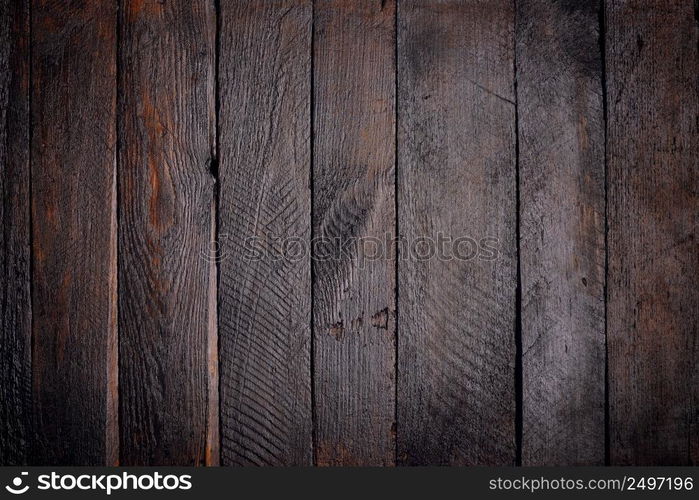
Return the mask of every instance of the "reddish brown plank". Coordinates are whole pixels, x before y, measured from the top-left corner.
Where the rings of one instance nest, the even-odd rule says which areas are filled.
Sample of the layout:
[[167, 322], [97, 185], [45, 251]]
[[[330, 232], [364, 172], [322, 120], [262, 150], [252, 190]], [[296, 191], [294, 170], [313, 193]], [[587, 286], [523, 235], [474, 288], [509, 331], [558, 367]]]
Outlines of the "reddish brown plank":
[[32, 5], [32, 57], [31, 108], [32, 119], [31, 164], [32, 217], [33, 389], [34, 436], [32, 462], [44, 465], [89, 465], [114, 464], [118, 461], [117, 422], [116, 194], [115, 190], [116, 24], [116, 3], [109, 1], [79, 2], [60, 2], [33, 0]]
[[[410, 465], [445, 464], [513, 464], [515, 460], [515, 369], [516, 219], [514, 65], [514, 9], [512, 1], [433, 1], [409, 0], [399, 2], [398, 18], [398, 228], [408, 245], [398, 262], [399, 295], [398, 362], [398, 456], [400, 463]], [[442, 245], [448, 252], [437, 253], [439, 238], [451, 241]]]
[[395, 265], [385, 251], [379, 258], [368, 258], [359, 239], [377, 238], [382, 242], [394, 232], [395, 218], [394, 150], [395, 146], [395, 0], [332, 0], [316, 2], [314, 24], [314, 71], [313, 234], [318, 243], [314, 260], [314, 363], [316, 432], [316, 456], [318, 465], [390, 465], [394, 463], [395, 430]]
[[608, 345], [610, 432], [610, 458], [612, 464], [654, 465], [695, 464], [699, 461], [699, 276], [697, 272], [699, 208], [698, 179], [699, 137], [697, 78], [699, 71], [698, 36], [695, 3], [691, 0], [619, 0], [607, 2], [605, 12], [608, 103]]
[[216, 406], [215, 329], [214, 262], [204, 257], [213, 236], [215, 178], [210, 171], [215, 158], [215, 15], [213, 2], [206, 0], [128, 0], [123, 2], [120, 39], [120, 66], [119, 257], [121, 456], [123, 465], [197, 465], [218, 462], [217, 412], [210, 407]]
[[266, 2], [225, 0], [220, 3], [220, 54], [219, 69], [220, 103], [220, 270], [221, 406], [222, 461], [224, 465], [312, 465], [312, 445], [310, 336], [310, 90], [312, 1], [308, 0], [271, 0]]
[[523, 409], [522, 465], [603, 465], [605, 457], [605, 326], [604, 322], [605, 250], [604, 124], [601, 49], [599, 41], [599, 0], [579, 1], [517, 0], [517, 81], [519, 138], [521, 306]]
[[29, 2], [22, 0], [10, 0], [0, 4], [0, 193], [2, 197], [0, 204], [0, 331], [0, 420], [0, 465], [19, 465], [27, 462], [31, 419], [31, 313], [30, 290], [30, 224], [29, 103]]

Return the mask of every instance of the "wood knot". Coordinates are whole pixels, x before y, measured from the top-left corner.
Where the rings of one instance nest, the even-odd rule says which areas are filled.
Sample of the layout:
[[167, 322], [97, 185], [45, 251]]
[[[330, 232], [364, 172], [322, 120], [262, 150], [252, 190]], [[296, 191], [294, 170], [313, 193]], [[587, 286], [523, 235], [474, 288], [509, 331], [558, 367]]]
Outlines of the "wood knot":
[[344, 326], [343, 321], [339, 321], [339, 322], [332, 324], [329, 329], [329, 335], [333, 336], [336, 340], [340, 341], [342, 337], [344, 332]]
[[375, 327], [381, 329], [388, 329], [388, 308], [385, 308], [372, 315], [371, 320], [371, 324]]

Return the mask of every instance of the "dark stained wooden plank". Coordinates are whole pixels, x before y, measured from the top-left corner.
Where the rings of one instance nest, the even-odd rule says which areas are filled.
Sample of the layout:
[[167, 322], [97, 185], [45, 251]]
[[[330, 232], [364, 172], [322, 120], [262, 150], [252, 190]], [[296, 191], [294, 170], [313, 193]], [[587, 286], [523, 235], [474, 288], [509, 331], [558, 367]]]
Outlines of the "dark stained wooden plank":
[[27, 463], [31, 418], [31, 360], [30, 227], [29, 105], [29, 3], [24, 0], [10, 0], [0, 4], [0, 193], [2, 197], [0, 204], [0, 313], [0, 420], [0, 465], [19, 465]]
[[220, 221], [219, 228], [222, 464], [227, 465], [312, 465], [310, 289], [310, 109], [312, 1], [308, 0], [239, 1], [223, 0], [220, 5], [220, 49], [219, 72], [220, 98]]
[[335, 0], [316, 2], [314, 25], [314, 104], [313, 235], [318, 242], [314, 259], [314, 363], [316, 432], [316, 457], [318, 465], [392, 465], [395, 452], [395, 263], [385, 251], [376, 259], [363, 252], [375, 247], [360, 243], [374, 237], [383, 242], [394, 232], [395, 220], [395, 0]]
[[216, 307], [212, 298], [215, 260], [205, 258], [215, 227], [215, 181], [211, 168], [215, 163], [215, 9], [209, 0], [124, 0], [120, 39], [120, 157], [119, 168], [120, 211], [119, 256], [121, 456], [123, 465], [195, 465], [218, 462], [217, 414], [211, 409], [217, 392], [215, 367]]
[[32, 206], [33, 402], [35, 440], [33, 444], [32, 462], [39, 465], [86, 465], [115, 464], [118, 460], [117, 417], [116, 196], [115, 172], [116, 74], [116, 3], [109, 1], [81, 2], [58, 2], [34, 0], [32, 4], [31, 179]]
[[690, 0], [607, 1], [606, 6], [606, 71], [608, 98], [608, 326], [610, 445], [611, 464], [664, 465], [697, 463], [699, 459], [699, 333], [699, 287], [697, 270], [699, 209], [698, 180], [699, 136], [697, 78], [699, 71], [698, 36], [695, 3]]
[[[515, 369], [516, 213], [515, 109], [514, 100], [514, 9], [511, 1], [409, 1], [398, 4], [398, 228], [407, 245], [399, 259], [398, 398], [398, 459], [401, 464], [513, 464], [515, 460]], [[443, 254], [419, 259], [436, 251], [439, 239], [452, 241], [442, 243]]]
[[516, 27], [517, 92], [519, 135], [521, 311], [523, 389], [523, 420], [522, 465], [600, 465], [605, 461], [605, 326], [604, 320], [605, 248], [604, 123], [601, 50], [599, 39], [599, 0], [576, 1], [518, 0]]

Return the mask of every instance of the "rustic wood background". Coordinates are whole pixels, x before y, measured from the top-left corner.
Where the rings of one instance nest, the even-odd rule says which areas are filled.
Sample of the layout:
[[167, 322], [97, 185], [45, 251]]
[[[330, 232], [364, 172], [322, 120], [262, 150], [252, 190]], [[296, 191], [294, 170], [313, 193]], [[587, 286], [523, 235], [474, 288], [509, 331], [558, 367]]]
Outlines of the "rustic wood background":
[[[692, 0], [5, 0], [0, 5], [0, 325], [0, 463], [9, 464], [381, 465], [464, 464], [699, 464], [699, 92], [699, 14]], [[401, 250], [383, 259], [364, 259], [358, 246], [339, 259], [242, 259], [248, 238], [380, 237], [395, 233], [408, 241], [441, 235], [495, 238], [497, 258], [463, 260], [401, 258]]]

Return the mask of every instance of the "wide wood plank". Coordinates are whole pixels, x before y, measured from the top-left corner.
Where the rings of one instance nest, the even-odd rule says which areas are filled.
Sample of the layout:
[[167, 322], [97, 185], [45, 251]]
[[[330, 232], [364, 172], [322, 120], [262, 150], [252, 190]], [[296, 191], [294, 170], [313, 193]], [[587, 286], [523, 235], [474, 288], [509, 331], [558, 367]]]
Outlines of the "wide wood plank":
[[32, 66], [31, 99], [32, 121], [31, 161], [32, 222], [33, 386], [34, 437], [32, 463], [44, 465], [88, 465], [115, 464], [118, 460], [117, 418], [116, 195], [115, 172], [116, 132], [116, 3], [108, 0], [87, 2], [33, 0], [32, 5]]
[[522, 465], [603, 465], [605, 457], [605, 303], [605, 247], [604, 124], [601, 51], [599, 41], [599, 0], [578, 1], [517, 0], [516, 45], [519, 140], [521, 305], [523, 412]]
[[218, 462], [217, 412], [210, 407], [217, 405], [215, 295], [215, 261], [205, 257], [215, 229], [215, 176], [211, 174], [215, 159], [215, 14], [213, 2], [206, 0], [124, 0], [120, 38], [120, 66], [119, 259], [121, 458], [124, 465], [198, 465]]
[[699, 139], [697, 77], [699, 70], [698, 37], [695, 3], [691, 0], [608, 0], [605, 12], [608, 103], [608, 242], [609, 246], [608, 305], [609, 401], [610, 419], [610, 454], [611, 464], [666, 465], [699, 463], [699, 276], [697, 272], [699, 208], [698, 177]]
[[[395, 0], [331, 0], [316, 2], [314, 25], [313, 236], [319, 242], [314, 247], [314, 363], [316, 432], [316, 457], [318, 465], [389, 465], [395, 462], [395, 265], [388, 252], [395, 224], [395, 188], [394, 177], [395, 141]], [[374, 255], [372, 238], [382, 242], [380, 254]]]
[[310, 164], [311, 0], [221, 1], [219, 80], [220, 90], [220, 204], [218, 254], [220, 265], [221, 425], [222, 445], [221, 456], [223, 465], [312, 465], [310, 289]]
[[398, 186], [399, 232], [408, 244], [399, 257], [398, 398], [398, 457], [401, 464], [513, 464], [515, 460], [515, 343], [516, 227], [514, 60], [514, 13], [512, 1], [400, 1], [398, 13]]
[[31, 312], [30, 289], [30, 224], [29, 105], [29, 3], [25, 0], [8, 0], [0, 4], [0, 193], [2, 197], [0, 204], [0, 313], [0, 434], [0, 465], [20, 465], [27, 463], [31, 418]]

